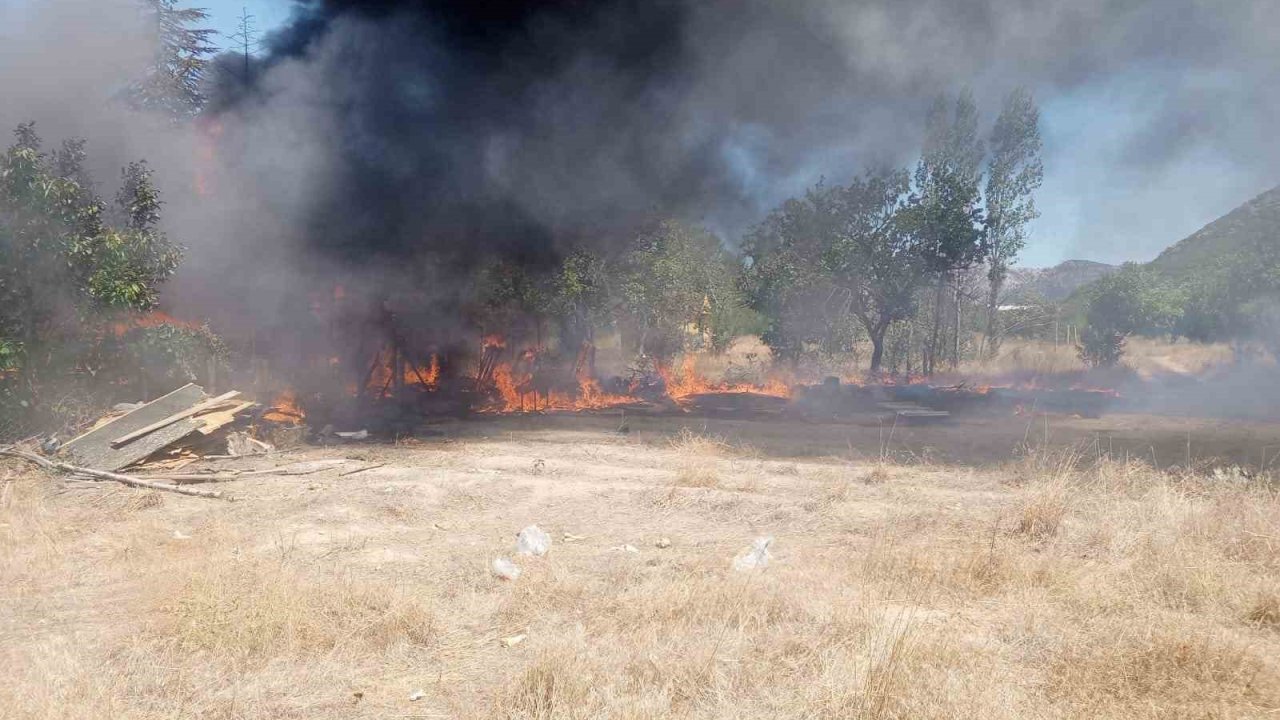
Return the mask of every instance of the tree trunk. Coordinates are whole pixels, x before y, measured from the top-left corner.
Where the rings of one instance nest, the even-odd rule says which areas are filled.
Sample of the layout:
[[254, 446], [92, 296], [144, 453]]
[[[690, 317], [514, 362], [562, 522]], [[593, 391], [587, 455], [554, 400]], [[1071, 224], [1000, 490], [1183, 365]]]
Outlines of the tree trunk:
[[941, 273], [938, 278], [935, 296], [935, 300], [933, 324], [930, 337], [923, 357], [922, 372], [925, 376], [932, 376], [935, 370], [944, 319], [944, 310], [945, 292], [947, 281], [947, 273]]
[[889, 324], [882, 322], [873, 327], [868, 329], [868, 334], [873, 346], [873, 350], [870, 363], [869, 374], [874, 376], [879, 374], [882, 366], [884, 351], [884, 337]]
[[998, 300], [1003, 281], [992, 278], [990, 282], [989, 292], [987, 300], [987, 323], [984, 355], [990, 359], [995, 357], [998, 353], [1001, 341], [998, 315], [999, 311]]
[[960, 361], [961, 339], [961, 306], [960, 277], [956, 275], [954, 286], [954, 314], [955, 320], [953, 352], [951, 359], [951, 370], [955, 371], [958, 367]]

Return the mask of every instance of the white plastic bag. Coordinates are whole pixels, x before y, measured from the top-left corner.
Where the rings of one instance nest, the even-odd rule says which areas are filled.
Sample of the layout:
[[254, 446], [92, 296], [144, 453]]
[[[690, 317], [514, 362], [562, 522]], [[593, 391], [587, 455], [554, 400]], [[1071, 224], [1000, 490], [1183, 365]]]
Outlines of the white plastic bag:
[[495, 558], [492, 563], [492, 570], [494, 575], [501, 579], [513, 581], [517, 579], [521, 573], [521, 569], [511, 561], [504, 558]]
[[551, 537], [535, 525], [531, 525], [521, 530], [517, 537], [516, 550], [517, 554], [540, 556], [544, 555], [549, 551], [551, 544]]
[[738, 571], [748, 571], [759, 568], [767, 567], [770, 557], [769, 548], [774, 540], [773, 536], [762, 536], [753, 541], [752, 545], [746, 549], [733, 560], [733, 568]]

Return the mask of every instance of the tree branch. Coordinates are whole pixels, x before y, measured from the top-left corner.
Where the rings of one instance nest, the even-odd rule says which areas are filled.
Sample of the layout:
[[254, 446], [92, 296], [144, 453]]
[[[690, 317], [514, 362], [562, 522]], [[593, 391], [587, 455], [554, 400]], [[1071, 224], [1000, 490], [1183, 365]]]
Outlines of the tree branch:
[[222, 491], [213, 491], [182, 487], [149, 481], [126, 475], [79, 467], [65, 463], [52, 461], [34, 454], [10, 448], [2, 448], [0, 452], [0, 456], [8, 456], [22, 459], [37, 465], [46, 470], [59, 470], [78, 475], [82, 475], [104, 480], [109, 480], [133, 487], [138, 487], [198, 497], [217, 499], [223, 496]]

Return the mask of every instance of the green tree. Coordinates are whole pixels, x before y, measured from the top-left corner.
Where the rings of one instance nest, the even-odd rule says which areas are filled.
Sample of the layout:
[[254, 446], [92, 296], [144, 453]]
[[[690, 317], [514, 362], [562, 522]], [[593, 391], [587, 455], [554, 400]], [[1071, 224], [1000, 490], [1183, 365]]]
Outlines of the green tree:
[[726, 251], [717, 237], [703, 228], [690, 226], [674, 220], [664, 220], [640, 232], [632, 241], [612, 272], [618, 285], [615, 309], [621, 329], [635, 351], [660, 360], [668, 359], [686, 347], [686, 329], [692, 326], [702, 331], [708, 330], [713, 308], [738, 301], [736, 280], [738, 267], [736, 260]]
[[611, 296], [608, 269], [602, 258], [583, 249], [571, 253], [563, 259], [554, 278], [550, 303], [551, 313], [559, 320], [561, 345], [566, 350], [578, 352], [578, 369], [594, 376], [595, 330], [610, 323]]
[[526, 265], [509, 258], [495, 257], [478, 268], [474, 298], [477, 305], [477, 322], [486, 333], [497, 333], [516, 345], [528, 343], [541, 347], [544, 343], [544, 325], [551, 315], [552, 289], [551, 278], [544, 274], [535, 273]]
[[1001, 331], [998, 315], [1001, 291], [1006, 280], [1009, 268], [1025, 245], [1027, 223], [1038, 216], [1033, 197], [1043, 180], [1043, 167], [1040, 157], [1039, 111], [1032, 96], [1027, 90], [1020, 88], [1008, 95], [990, 136], [991, 155], [989, 159], [985, 192], [985, 256], [988, 278], [986, 350], [991, 357], [998, 353]]
[[82, 177], [83, 144], [69, 143], [51, 158], [42, 153], [40, 140], [30, 123], [16, 129], [16, 142], [0, 158], [0, 345], [11, 382], [10, 393], [35, 403], [43, 384], [66, 378], [89, 355], [104, 327], [120, 312], [154, 308], [160, 284], [175, 271], [181, 251], [156, 229], [160, 202], [145, 165], [135, 164], [125, 170], [125, 186], [118, 199], [117, 224], [113, 224], [106, 207], [77, 177]]
[[1196, 342], [1232, 341], [1245, 338], [1249, 333], [1249, 322], [1245, 307], [1251, 295], [1248, 285], [1233, 278], [1234, 273], [1226, 267], [1219, 266], [1212, 268], [1205, 268], [1184, 283], [1183, 294], [1186, 299], [1180, 316], [1174, 328], [1175, 334]]
[[1093, 366], [1113, 366], [1122, 358], [1127, 338], [1134, 334], [1155, 335], [1171, 333], [1177, 325], [1185, 301], [1181, 292], [1173, 287], [1156, 272], [1133, 263], [1127, 263], [1120, 270], [1097, 281], [1089, 288], [1086, 309], [1086, 325], [1081, 334], [1081, 341], [1078, 348], [1082, 360]]
[[978, 120], [976, 105], [970, 92], [964, 90], [952, 103], [944, 96], [935, 100], [927, 116], [924, 148], [914, 176], [918, 205], [915, 211], [915, 226], [921, 241], [921, 256], [927, 268], [936, 278], [933, 322], [926, 354], [924, 372], [931, 375], [941, 352], [947, 315], [945, 308], [947, 287], [954, 281], [953, 273], [972, 266], [983, 256], [985, 245], [980, 200], [981, 164], [985, 149], [977, 131]]
[[742, 286], [750, 307], [766, 319], [762, 338], [776, 356], [796, 363], [807, 342], [830, 348], [836, 341], [837, 323], [827, 309], [840, 301], [828, 268], [822, 263], [837, 233], [841, 189], [830, 187], [821, 181], [801, 197], [785, 201], [747, 234], [742, 244], [747, 263], [743, 273]]
[[229, 352], [223, 341], [206, 326], [195, 328], [166, 323], [153, 326], [133, 328], [123, 334], [112, 343], [115, 347], [109, 348], [109, 357], [114, 358], [119, 370], [127, 376], [140, 376], [145, 386], [152, 388], [174, 387], [190, 382], [196, 382], [206, 375], [209, 361], [216, 362], [220, 372], [226, 372]]
[[885, 334], [893, 323], [914, 316], [917, 308], [916, 300], [925, 269], [918, 223], [920, 204], [908, 200], [909, 180], [906, 171], [879, 170], [869, 173], [843, 189], [838, 210], [840, 222], [832, 243], [824, 250], [823, 261], [847, 302], [848, 309], [861, 322], [873, 346], [869, 369], [872, 374], [880, 372], [883, 359]]
[[203, 90], [209, 59], [218, 48], [211, 43], [216, 31], [192, 26], [208, 21], [208, 12], [204, 9], [179, 7], [177, 0], [139, 0], [146, 20], [154, 30], [156, 47], [154, 57], [145, 75], [126, 89], [126, 100], [136, 109], [160, 113], [175, 121], [189, 120], [200, 112], [206, 99]]
[[842, 342], [850, 339], [848, 318], [861, 325], [872, 345], [871, 373], [880, 372], [884, 356], [886, 334], [892, 324], [916, 314], [917, 294], [927, 270], [919, 228], [921, 204], [909, 196], [910, 182], [908, 172], [877, 168], [847, 185], [830, 187], [820, 183], [800, 198], [786, 201], [749, 234], [743, 245], [751, 262], [744, 276], [753, 308], [770, 320], [765, 342], [786, 357], [795, 359], [805, 343], [819, 343], [829, 351]]

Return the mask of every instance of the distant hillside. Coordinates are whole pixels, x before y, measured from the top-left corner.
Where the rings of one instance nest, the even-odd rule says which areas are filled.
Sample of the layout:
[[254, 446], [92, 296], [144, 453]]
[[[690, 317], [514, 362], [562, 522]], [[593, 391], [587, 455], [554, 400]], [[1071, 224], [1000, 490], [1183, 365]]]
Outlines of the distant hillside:
[[1261, 194], [1214, 221], [1162, 252], [1149, 266], [1174, 278], [1182, 278], [1199, 268], [1235, 253], [1247, 250], [1249, 246], [1259, 241], [1280, 242], [1280, 186]]
[[1014, 296], [1025, 293], [1030, 293], [1040, 296], [1049, 301], [1058, 302], [1066, 299], [1079, 288], [1111, 273], [1117, 270], [1118, 266], [1086, 260], [1068, 260], [1050, 268], [1015, 268], [1010, 270], [1007, 286], [1009, 293]]

